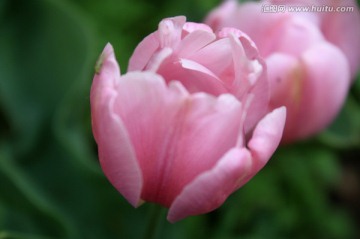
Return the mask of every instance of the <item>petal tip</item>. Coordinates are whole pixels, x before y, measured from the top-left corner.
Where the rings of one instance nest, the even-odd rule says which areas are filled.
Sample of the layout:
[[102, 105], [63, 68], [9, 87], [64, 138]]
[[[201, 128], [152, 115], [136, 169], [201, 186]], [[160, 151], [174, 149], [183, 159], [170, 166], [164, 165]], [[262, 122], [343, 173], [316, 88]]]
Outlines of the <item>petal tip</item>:
[[95, 72], [96, 74], [100, 74], [100, 72], [105, 61], [110, 55], [114, 54], [114, 50], [111, 44], [109, 43], [107, 43], [103, 51], [97, 60], [95, 66]]
[[248, 146], [253, 156], [256, 160], [258, 169], [262, 168], [267, 162], [275, 151], [279, 144], [282, 137], [283, 132], [285, 124], [286, 114], [286, 107], [282, 106], [273, 110], [273, 111], [269, 113], [259, 122], [254, 131], [251, 139], [248, 144]]

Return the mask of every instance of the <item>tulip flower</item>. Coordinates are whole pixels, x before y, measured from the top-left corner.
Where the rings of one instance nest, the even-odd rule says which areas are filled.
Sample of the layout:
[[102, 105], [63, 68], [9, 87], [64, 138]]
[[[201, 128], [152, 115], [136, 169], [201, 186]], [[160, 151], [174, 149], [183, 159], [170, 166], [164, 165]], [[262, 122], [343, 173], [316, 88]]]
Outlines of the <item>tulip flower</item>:
[[[219, 207], [229, 195], [250, 180], [267, 162], [277, 147], [281, 137], [285, 119], [285, 107], [276, 109], [255, 123], [247, 120], [247, 116], [252, 109], [250, 102], [254, 97], [250, 88], [242, 95], [243, 101], [228, 93], [213, 95], [203, 92], [191, 92], [178, 80], [166, 80], [163, 76], [151, 71], [132, 71], [120, 76], [120, 70], [115, 58], [112, 46], [108, 43], [99, 59], [91, 90], [91, 108], [93, 133], [98, 146], [98, 150], [101, 167], [112, 185], [135, 207], [139, 206], [143, 201], [156, 203], [169, 208], [168, 221], [174, 222], [189, 216], [206, 213]], [[246, 123], [257, 125], [250, 133], [245, 134]], [[151, 49], [145, 47], [144, 60]], [[172, 38], [168, 38], [167, 44], [171, 42]]]
[[[287, 143], [307, 138], [319, 132], [331, 123], [339, 111], [345, 100], [351, 81], [351, 65], [356, 65], [355, 60], [351, 61], [359, 51], [347, 55], [343, 49], [351, 48], [353, 45], [346, 45], [351, 37], [350, 30], [346, 30], [342, 43], [343, 47], [337, 46], [334, 38], [330, 37], [331, 34], [325, 35], [328, 30], [319, 27], [319, 16], [302, 13], [282, 12], [266, 12], [266, 8], [272, 1], [254, 2], [241, 4], [231, 0], [226, 2], [210, 13], [205, 22], [211, 26], [215, 31], [227, 27], [236, 27], [248, 34], [258, 47], [260, 55], [264, 57], [267, 63], [270, 89], [270, 110], [283, 105], [287, 106], [287, 119], [282, 142]], [[338, 17], [339, 24], [343, 23], [345, 18]], [[327, 15], [326, 20], [333, 15]], [[359, 29], [352, 29], [358, 33]], [[323, 15], [321, 19], [326, 19]], [[336, 37], [340, 41], [341, 37]], [[325, 21], [322, 25], [326, 26]]]

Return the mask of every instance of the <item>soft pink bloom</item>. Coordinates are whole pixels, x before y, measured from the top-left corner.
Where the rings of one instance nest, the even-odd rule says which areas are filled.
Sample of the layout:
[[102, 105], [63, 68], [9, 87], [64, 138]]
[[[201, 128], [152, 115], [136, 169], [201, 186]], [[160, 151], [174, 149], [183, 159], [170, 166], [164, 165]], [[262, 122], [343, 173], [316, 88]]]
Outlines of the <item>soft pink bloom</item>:
[[[353, 48], [358, 46], [360, 40], [350, 46], [353, 37], [358, 38], [360, 28], [355, 28], [359, 21], [343, 28], [350, 27], [354, 32], [341, 29], [339, 25], [346, 21], [347, 17], [338, 17], [333, 20], [336, 27], [343, 36], [335, 38], [333, 33], [326, 28], [327, 24], [325, 19], [330, 19], [333, 15], [321, 15], [289, 12], [273, 13], [263, 12], [265, 7], [276, 2], [252, 2], [241, 4], [231, 0], [224, 2], [221, 6], [210, 13], [205, 22], [211, 26], [215, 31], [226, 27], [235, 27], [240, 29], [250, 36], [258, 48], [260, 53], [266, 60], [268, 71], [271, 95], [270, 105], [271, 109], [284, 105], [287, 107], [287, 120], [284, 132], [283, 142], [288, 142], [309, 137], [325, 128], [335, 117], [343, 104], [351, 82], [351, 64], [354, 72], [359, 65], [358, 59], [359, 49]], [[356, 14], [350, 13], [351, 18], [356, 18]], [[344, 49], [351, 49], [357, 53], [346, 51]], [[348, 13], [340, 13], [344, 16]], [[282, 5], [286, 4], [282, 0]]]
[[204, 92], [217, 96], [224, 93], [231, 93], [241, 101], [245, 100], [249, 93], [254, 95], [250, 108], [254, 109], [248, 113], [246, 128], [248, 132], [254, 125], [249, 122], [256, 123], [267, 111], [269, 97], [268, 82], [266, 76], [266, 67], [263, 59], [259, 57], [257, 49], [255, 45], [246, 34], [234, 28], [223, 28], [215, 34], [208, 25], [196, 23], [186, 21], [185, 16], [163, 19], [159, 24], [158, 30], [146, 37], [136, 48], [129, 62], [128, 71], [151, 71], [160, 74], [168, 82], [175, 79], [181, 82], [190, 93], [199, 92]]
[[355, 0], [320, 0], [322, 1], [314, 0], [289, 0], [285, 1], [281, 0], [272, 0], [268, 3], [283, 5], [284, 3], [290, 6], [307, 6], [313, 11], [309, 12], [296, 12], [292, 13], [311, 21], [313, 22], [322, 33], [326, 40], [333, 44], [343, 51], [349, 63], [351, 75], [353, 80], [360, 67], [360, 10]]
[[[160, 75], [150, 71], [133, 71], [121, 76], [119, 67], [116, 61], [112, 47], [109, 43], [105, 48], [99, 60], [99, 67], [93, 81], [91, 92], [91, 108], [94, 137], [97, 143], [101, 167], [111, 183], [135, 208], [144, 201], [157, 203], [169, 208], [168, 220], [174, 222], [188, 216], [206, 213], [219, 207], [229, 195], [248, 181], [264, 166], [277, 147], [280, 140], [285, 121], [285, 107], [276, 109], [257, 122], [248, 122], [247, 117], [252, 110], [250, 102], [252, 98], [251, 89], [243, 93], [243, 103], [232, 95], [227, 93], [216, 96], [201, 92], [192, 93], [179, 81], [166, 80]], [[246, 123], [256, 125], [254, 130], [245, 135]]]

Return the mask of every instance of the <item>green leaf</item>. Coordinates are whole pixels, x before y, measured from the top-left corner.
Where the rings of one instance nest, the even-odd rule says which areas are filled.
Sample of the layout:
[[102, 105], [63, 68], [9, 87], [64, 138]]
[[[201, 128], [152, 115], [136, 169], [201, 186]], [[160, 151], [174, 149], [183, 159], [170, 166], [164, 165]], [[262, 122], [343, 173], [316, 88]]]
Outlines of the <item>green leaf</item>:
[[324, 143], [332, 147], [337, 148], [347, 149], [356, 147], [360, 147], [360, 104], [355, 100], [354, 96], [350, 94], [347, 99], [346, 103], [337, 117], [331, 125], [323, 132], [318, 136], [319, 140]]
[[31, 1], [21, 0], [11, 1], [7, 0], [5, 4], [5, 10], [1, 17], [0, 31], [3, 35], [0, 39], [0, 70], [1, 74], [0, 89], [0, 108], [10, 127], [10, 139], [18, 154], [25, 154], [34, 146], [41, 136], [42, 132], [50, 120], [54, 111], [61, 101], [65, 93], [82, 73], [85, 61], [88, 56], [88, 38], [86, 31], [80, 24], [78, 20], [65, 9], [66, 4], [60, 4], [56, 1], [35, 0]]

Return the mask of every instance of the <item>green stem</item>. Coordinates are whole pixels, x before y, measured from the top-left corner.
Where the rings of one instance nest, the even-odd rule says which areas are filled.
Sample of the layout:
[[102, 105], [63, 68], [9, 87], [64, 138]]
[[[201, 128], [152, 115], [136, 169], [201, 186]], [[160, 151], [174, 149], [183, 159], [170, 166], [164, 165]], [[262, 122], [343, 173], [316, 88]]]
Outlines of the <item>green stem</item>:
[[149, 219], [144, 236], [144, 239], [154, 239], [161, 238], [161, 233], [163, 225], [165, 213], [165, 209], [162, 207], [158, 205], [154, 204], [151, 204], [149, 210]]

